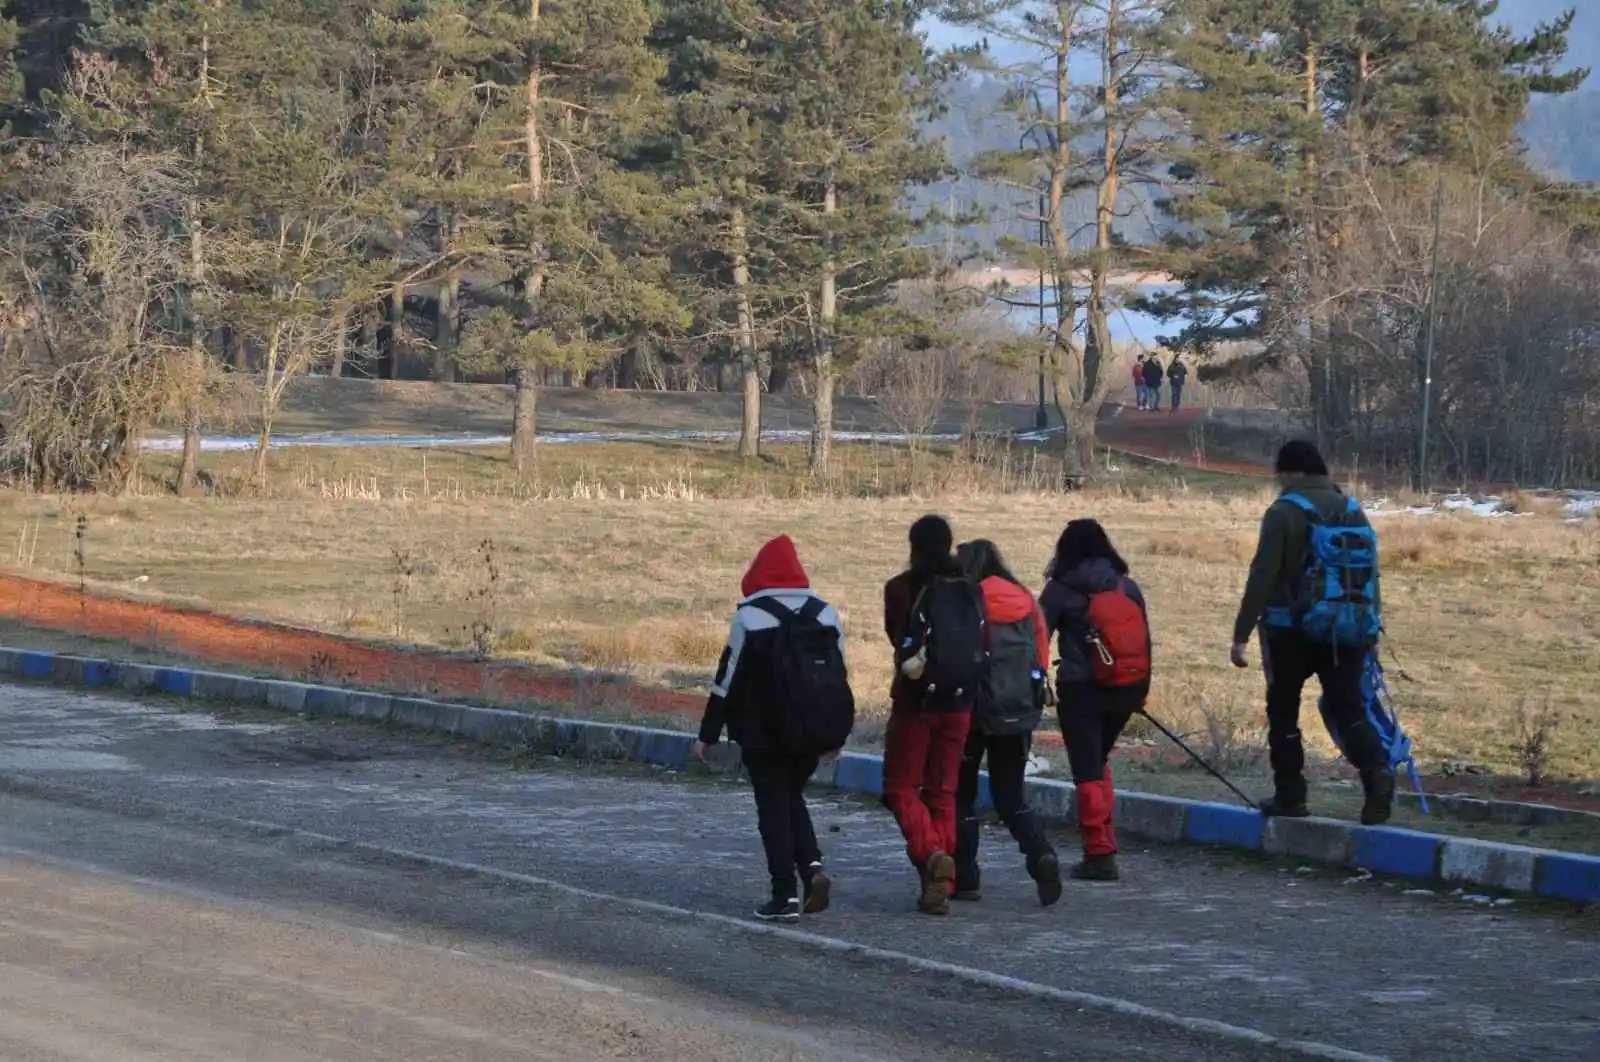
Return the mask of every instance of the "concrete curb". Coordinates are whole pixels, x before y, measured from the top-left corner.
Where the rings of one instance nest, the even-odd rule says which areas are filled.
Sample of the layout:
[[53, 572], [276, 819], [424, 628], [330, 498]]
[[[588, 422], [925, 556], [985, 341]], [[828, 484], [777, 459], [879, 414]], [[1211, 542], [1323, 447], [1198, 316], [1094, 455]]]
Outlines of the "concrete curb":
[[[356, 690], [0, 647], [0, 676], [64, 685], [173, 696], [310, 715], [389, 724], [448, 734], [471, 740], [603, 760], [629, 761], [682, 769], [689, 763], [694, 735], [643, 727], [554, 718]], [[1118, 826], [1127, 833], [1162, 842], [1187, 842], [1296, 858], [1338, 867], [1359, 866], [1378, 874], [1581, 903], [1600, 903], [1600, 857], [1323, 819], [1267, 820], [1248, 808], [1118, 790]], [[880, 756], [847, 752], [819, 774], [818, 782], [844, 791], [873, 796], [882, 795], [883, 764]], [[1075, 792], [1069, 783], [1035, 778], [1028, 781], [1028, 797], [1040, 814], [1054, 822], [1075, 822]], [[715, 750], [714, 766], [736, 769], [738, 755], [725, 743]], [[985, 777], [979, 801], [989, 803]]]

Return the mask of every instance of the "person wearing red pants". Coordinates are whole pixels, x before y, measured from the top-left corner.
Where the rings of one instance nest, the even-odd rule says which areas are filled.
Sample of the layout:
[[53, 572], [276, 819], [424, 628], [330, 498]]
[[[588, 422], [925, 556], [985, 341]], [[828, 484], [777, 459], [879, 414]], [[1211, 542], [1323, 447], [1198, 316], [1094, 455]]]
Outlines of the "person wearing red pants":
[[917, 520], [910, 529], [910, 562], [907, 570], [889, 580], [884, 589], [884, 629], [895, 650], [896, 671], [891, 690], [892, 713], [887, 728], [884, 764], [884, 802], [895, 817], [906, 840], [908, 856], [920, 875], [918, 909], [930, 915], [946, 915], [954, 888], [957, 829], [956, 798], [964, 749], [970, 724], [972, 697], [981, 683], [986, 619], [980, 587], [961, 572], [952, 555], [953, 533], [945, 518], [930, 515]]
[[1085, 519], [1069, 522], [1060, 537], [1040, 604], [1049, 630], [1058, 636], [1058, 713], [1075, 785], [1084, 859], [1070, 871], [1073, 879], [1114, 882], [1119, 876], [1114, 819], [1115, 797], [1108, 756], [1132, 715], [1143, 709], [1149, 692], [1151, 671], [1151, 640], [1145, 599], [1099, 522]]

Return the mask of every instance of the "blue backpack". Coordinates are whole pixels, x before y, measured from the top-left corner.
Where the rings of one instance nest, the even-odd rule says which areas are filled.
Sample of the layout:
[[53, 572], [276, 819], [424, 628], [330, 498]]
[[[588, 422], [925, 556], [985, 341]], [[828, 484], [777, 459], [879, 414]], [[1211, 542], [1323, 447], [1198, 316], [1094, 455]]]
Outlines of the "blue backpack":
[[1278, 627], [1296, 627], [1312, 642], [1325, 645], [1367, 648], [1376, 645], [1383, 628], [1376, 595], [1379, 575], [1377, 537], [1359, 502], [1351, 498], [1337, 518], [1327, 518], [1310, 500], [1295, 492], [1281, 497], [1305, 512], [1308, 523], [1308, 548], [1303, 581], [1291, 616], [1276, 616]]
[[[1395, 771], [1405, 768], [1412, 785], [1420, 799], [1422, 813], [1431, 814], [1414, 759], [1413, 744], [1399, 724], [1377, 651], [1372, 649], [1366, 654], [1361, 681], [1361, 693], [1366, 721], [1378, 736], [1384, 750], [1388, 769]], [[1327, 715], [1325, 696], [1318, 699], [1318, 707], [1327, 731], [1341, 752], [1345, 752], [1342, 736]]]

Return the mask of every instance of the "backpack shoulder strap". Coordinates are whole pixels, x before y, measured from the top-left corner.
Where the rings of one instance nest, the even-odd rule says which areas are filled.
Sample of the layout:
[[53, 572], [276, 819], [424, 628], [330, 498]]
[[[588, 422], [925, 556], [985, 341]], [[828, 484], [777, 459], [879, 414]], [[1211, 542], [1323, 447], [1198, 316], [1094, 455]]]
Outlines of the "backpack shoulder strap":
[[808, 599], [795, 614], [802, 620], [811, 621], [818, 621], [828, 605], [818, 597], [813, 596]]
[[746, 607], [754, 608], [775, 618], [781, 624], [786, 624], [790, 622], [797, 616], [797, 612], [771, 598], [758, 598], [745, 602]]
[[1317, 516], [1321, 514], [1315, 505], [1303, 495], [1297, 492], [1287, 492], [1280, 495], [1278, 500], [1290, 503], [1311, 516]]

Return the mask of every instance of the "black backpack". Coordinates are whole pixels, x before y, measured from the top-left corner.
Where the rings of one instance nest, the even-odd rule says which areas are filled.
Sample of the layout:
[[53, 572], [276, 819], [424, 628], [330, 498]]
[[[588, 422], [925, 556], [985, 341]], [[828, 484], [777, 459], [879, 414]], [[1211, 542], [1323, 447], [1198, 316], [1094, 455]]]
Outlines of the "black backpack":
[[980, 697], [988, 674], [988, 617], [979, 586], [968, 578], [938, 575], [924, 588], [914, 604], [906, 638], [900, 656], [901, 661], [926, 648], [926, 661], [921, 675], [915, 679], [907, 677], [910, 687], [918, 692], [925, 705], [947, 707]]
[[826, 603], [813, 597], [795, 611], [770, 598], [761, 598], [747, 603], [776, 618], [778, 625], [770, 645], [771, 676], [763, 707], [770, 737], [777, 751], [800, 756], [821, 755], [841, 749], [851, 734], [855, 719], [855, 704], [840, 643], [842, 636], [837, 629], [819, 621]]
[[1044, 667], [1038, 660], [1035, 617], [1030, 615], [1016, 622], [990, 625], [988, 670], [982, 693], [975, 705], [975, 722], [987, 734], [996, 736], [1032, 733], [1037, 728], [1042, 715], [1045, 675]]

